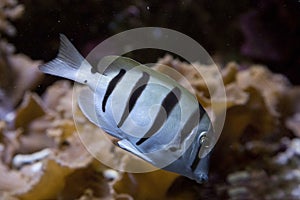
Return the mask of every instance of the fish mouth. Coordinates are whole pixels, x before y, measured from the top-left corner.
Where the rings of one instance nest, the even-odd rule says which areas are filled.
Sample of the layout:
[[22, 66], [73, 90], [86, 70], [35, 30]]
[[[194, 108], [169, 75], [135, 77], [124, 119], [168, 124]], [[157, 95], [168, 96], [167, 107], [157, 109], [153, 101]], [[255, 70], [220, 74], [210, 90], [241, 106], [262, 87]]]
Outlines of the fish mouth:
[[194, 180], [198, 183], [203, 183], [208, 181], [208, 175], [203, 173], [199, 173], [201, 174], [196, 175]]

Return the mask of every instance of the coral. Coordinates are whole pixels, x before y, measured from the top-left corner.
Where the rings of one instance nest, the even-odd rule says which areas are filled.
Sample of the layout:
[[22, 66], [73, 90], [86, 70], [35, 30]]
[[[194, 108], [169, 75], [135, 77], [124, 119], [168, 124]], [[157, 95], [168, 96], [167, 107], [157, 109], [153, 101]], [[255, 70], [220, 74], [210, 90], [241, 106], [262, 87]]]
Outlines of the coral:
[[[108, 143], [99, 136], [104, 134], [102, 130], [86, 120], [75, 102], [72, 106], [73, 88], [69, 81], [59, 81], [48, 88], [41, 98], [34, 93], [27, 91], [22, 102], [14, 112], [14, 129], [9, 129], [8, 124], [2, 121], [0, 125], [1, 139], [1, 166], [0, 193], [1, 197], [9, 199], [57, 199], [141, 199], [145, 197], [152, 199], [177, 199], [222, 198], [227, 196], [233, 199], [241, 199], [243, 195], [247, 195], [251, 200], [261, 196], [271, 199], [276, 195], [290, 195], [291, 198], [297, 196], [297, 182], [290, 181], [297, 177], [298, 139], [281, 139], [288, 135], [284, 132], [276, 133], [285, 124], [277, 123], [281, 120], [285, 120], [288, 128], [293, 131], [295, 137], [298, 133], [296, 124], [298, 113], [298, 93], [283, 76], [271, 73], [265, 66], [252, 66], [243, 70], [235, 63], [229, 63], [225, 68], [220, 69], [227, 94], [227, 117], [222, 135], [215, 148], [212, 158], [211, 177], [208, 183], [201, 185], [172, 173], [159, 170], [154, 172], [138, 174], [119, 172], [102, 164], [90, 154], [91, 151], [96, 158], [100, 154], [116, 168], [128, 165], [128, 153], [116, 147], [112, 143]], [[198, 76], [191, 65], [167, 56], [160, 60], [155, 69], [167, 73], [195, 93], [208, 112], [211, 108], [211, 99], [218, 99], [219, 93], [217, 86], [210, 95], [202, 78]], [[215, 72], [207, 66], [202, 66], [196, 63], [202, 70], [208, 80], [208, 84], [214, 85]], [[168, 68], [161, 68], [161, 64], [174, 68], [183, 75], [169, 74]], [[90, 147], [89, 151], [82, 145], [82, 141]], [[275, 183], [267, 185], [262, 179]], [[280, 184], [287, 184], [287, 188], [280, 188]], [[279, 100], [287, 96], [285, 103]], [[262, 190], [254, 190], [259, 186]], [[158, 182], [161, 176], [165, 178]], [[221, 181], [227, 177], [227, 182]], [[185, 189], [181, 190], [175, 189], [179, 187]], [[75, 128], [74, 116], [77, 124]], [[292, 177], [290, 180], [284, 177]], [[191, 83], [189, 87], [187, 80]], [[285, 112], [282, 107], [286, 108]]]
[[[247, 69], [241, 70], [236, 63], [229, 63], [221, 71], [223, 80], [225, 87], [227, 99], [227, 122], [224, 124], [231, 124], [227, 127], [225, 127], [222, 135], [226, 135], [226, 137], [235, 137], [235, 139], [231, 138], [228, 140], [233, 141], [238, 141], [246, 128], [250, 126], [254, 127], [257, 131], [263, 135], [268, 133], [272, 133], [277, 127], [279, 118], [279, 103], [289, 89], [290, 85], [287, 79], [283, 76], [279, 74], [272, 74], [266, 67], [257, 65], [252, 66]], [[220, 92], [215, 75], [217, 73], [216, 68], [211, 68], [208, 66], [202, 66], [197, 63], [190, 65], [174, 60], [169, 55], [159, 61], [160, 64], [169, 66], [179, 71], [189, 82], [194, 89], [194, 92], [198, 99], [209, 113], [211, 109], [211, 101], [218, 100], [219, 102]], [[193, 66], [197, 66], [202, 71], [207, 83], [204, 80], [195, 69]], [[209, 94], [208, 88], [207, 84], [214, 87], [213, 92]], [[178, 80], [182, 85], [186, 86], [186, 83]], [[234, 122], [236, 126], [231, 126]]]
[[[241, 199], [273, 199], [278, 197], [296, 199], [300, 198], [298, 185], [299, 185], [298, 171], [299, 163], [298, 159], [299, 139], [286, 139], [291, 136], [287, 129], [291, 130], [294, 137], [299, 137], [299, 101], [300, 97], [299, 88], [291, 86], [289, 82], [284, 76], [270, 72], [265, 66], [254, 65], [247, 68], [242, 68], [236, 63], [228, 63], [221, 71], [227, 97], [227, 109], [225, 125], [220, 138], [213, 152], [211, 167], [211, 176], [220, 177], [215, 180], [209, 181], [207, 185], [212, 196], [211, 198], [220, 198]], [[209, 112], [211, 108], [211, 101], [218, 96], [218, 88], [214, 89], [212, 94], [208, 94], [208, 88], [201, 76], [198, 75], [192, 65], [174, 60], [169, 55], [159, 61], [159, 63], [174, 68], [183, 74], [194, 88], [199, 101], [204, 105], [205, 109]], [[202, 70], [206, 79], [208, 84], [214, 85], [214, 77], [216, 72], [204, 66], [198, 65], [198, 67], [207, 69]], [[287, 161], [284, 163], [277, 162], [283, 159]], [[221, 181], [227, 177], [227, 181]], [[281, 185], [287, 185], [283, 189]], [[184, 81], [182, 85], [187, 85]], [[163, 72], [168, 70], [162, 70], [158, 67]]]
[[[243, 171], [237, 171], [229, 174], [227, 178], [228, 184], [227, 188], [230, 199], [236, 199], [234, 200], [244, 199], [245, 195], [249, 199], [299, 199], [299, 190], [300, 178], [299, 163], [300, 165], [299, 154], [300, 140], [297, 138], [291, 140], [287, 138], [283, 138], [280, 143], [269, 144], [267, 147], [273, 146], [273, 148], [264, 148], [265, 152], [267, 149], [269, 155], [275, 154], [275, 156], [266, 156], [263, 163], [262, 161], [259, 168], [246, 169]], [[253, 148], [249, 148], [248, 151], [256, 151], [255, 154], [260, 154], [265, 155], [266, 153]], [[283, 152], [277, 153], [278, 149], [284, 147], [285, 149]], [[266, 146], [266, 144], [262, 142], [256, 142], [262, 146]], [[246, 146], [252, 146], [251, 141]]]
[[[212, 111], [212, 104], [226, 103], [226, 121], [220, 138], [212, 154], [209, 181], [200, 185], [193, 181], [179, 175], [161, 170], [138, 174], [121, 171], [127, 167], [139, 167], [144, 163], [139, 159], [133, 162], [134, 156], [115, 146], [115, 139], [105, 135], [104, 131], [89, 122], [81, 112], [77, 105], [72, 83], [65, 81], [58, 81], [48, 87], [45, 92], [37, 94], [35, 88], [43, 76], [36, 67], [43, 61], [36, 61], [21, 53], [16, 53], [15, 47], [6, 41], [14, 36], [19, 36], [13, 24], [15, 20], [29, 20], [40, 27], [40, 19], [33, 21], [31, 15], [42, 16], [55, 15], [44, 28], [37, 31], [34, 26], [25, 30], [35, 33], [31, 37], [38, 41], [43, 39], [35, 36], [42, 35], [40, 31], [48, 32], [58, 24], [70, 33], [76, 33], [81, 39], [81, 45], [86, 42], [86, 34], [91, 34], [96, 41], [90, 41], [92, 47], [99, 39], [98, 29], [108, 30], [105, 34], [117, 33], [124, 28], [150, 24], [154, 21], [160, 21], [166, 25], [170, 24], [168, 15], [156, 15], [171, 7], [177, 20], [170, 20], [182, 31], [201, 38], [218, 38], [220, 29], [232, 37], [232, 32], [223, 25], [223, 12], [218, 12], [219, 24], [209, 23], [210, 19], [219, 8], [203, 9], [210, 6], [205, 2], [182, 2], [174, 4], [170, 1], [149, 4], [143, 0], [137, 5], [132, 1], [106, 5], [106, 2], [91, 1], [74, 5], [80, 13], [85, 13], [85, 9], [90, 10], [89, 15], [73, 21], [78, 12], [61, 15], [60, 7], [69, 8], [69, 1], [61, 2], [47, 1], [35, 4], [40, 8], [27, 7], [31, 14], [21, 17], [25, 7], [14, 0], [2, 0], [0, 4], [0, 160], [0, 199], [16, 200], [47, 199], [68, 199], [91, 200], [118, 199], [293, 199], [300, 199], [299, 151], [300, 145], [300, 89], [291, 85], [283, 75], [272, 73], [266, 66], [258, 65], [241, 66], [234, 61], [218, 69], [197, 63], [191, 64], [179, 61], [168, 55], [158, 61], [155, 69], [172, 77], [194, 94], [210, 115]], [[225, 15], [241, 16], [242, 30], [246, 37], [242, 49], [243, 54], [263, 60], [290, 62], [290, 58], [295, 57], [297, 42], [284, 43], [285, 40], [278, 40], [278, 36], [288, 34], [270, 30], [273, 26], [263, 26], [266, 19], [263, 10], [269, 10], [274, 4], [277, 9], [271, 16], [287, 19], [297, 16], [294, 12], [290, 13], [276, 1], [267, 1], [262, 7], [261, 11], [251, 11], [245, 15], [227, 9]], [[190, 21], [190, 16], [185, 13], [191, 13], [195, 18], [195, 23], [204, 30], [213, 29], [205, 33], [182, 25]], [[216, 78], [219, 70], [221, 73], [227, 97], [225, 102]], [[54, 41], [38, 42], [40, 47], [36, 56], [49, 51], [40, 51], [46, 47], [50, 49]], [[296, 30], [299, 24], [293, 20], [283, 24], [288, 30]], [[220, 44], [224, 44], [223, 40], [214, 40], [214, 48]], [[20, 43], [29, 46], [23, 34]], [[108, 21], [112, 16], [113, 20], [99, 24], [100, 19], [104, 18]], [[89, 22], [89, 31], [81, 28]], [[256, 31], [262, 32], [262, 38], [256, 37]], [[293, 41], [294, 31], [286, 41]], [[193, 67], [200, 67], [201, 76]], [[182, 9], [175, 5], [185, 3]], [[240, 3], [237, 7], [242, 8], [245, 3]], [[28, 6], [33, 1], [24, 1]], [[123, 10], [117, 15], [114, 10]], [[293, 11], [290, 6], [294, 3], [288, 3], [289, 9]], [[76, 26], [81, 31], [73, 31]], [[99, 11], [99, 4], [104, 12]], [[110, 163], [109, 167], [102, 163]], [[210, 118], [216, 120], [218, 116]]]
[[[16, 127], [18, 131], [12, 132], [8, 132], [5, 128], [5, 123], [1, 122], [1, 130], [3, 134], [2, 158], [6, 157], [5, 162], [1, 162], [1, 177], [0, 181], [1, 195], [4, 196], [17, 197], [21, 199], [39, 199], [60, 198], [64, 199], [83, 198], [108, 199], [117, 198], [126, 198], [130, 199], [130, 195], [120, 194], [126, 192], [136, 195], [126, 188], [130, 182], [137, 191], [138, 188], [148, 188], [141, 183], [148, 183], [142, 180], [148, 175], [129, 175], [134, 178], [128, 179], [126, 174], [112, 170], [108, 171], [107, 167], [95, 160], [82, 144], [77, 133], [78, 129], [81, 133], [80, 138], [86, 141], [95, 141], [91, 136], [99, 134], [100, 129], [87, 121], [81, 112], [77, 111], [83, 121], [77, 124], [77, 130], [72, 119], [72, 94], [73, 90], [68, 81], [61, 81], [48, 88], [42, 99], [33, 94], [28, 94], [16, 111]], [[159, 196], [163, 197], [165, 192], [173, 181], [178, 175], [166, 172], [159, 171], [153, 172], [149, 178], [149, 184], [157, 178], [162, 175], [167, 179], [157, 186], [161, 190], [160, 194], [154, 193], [153, 198]], [[115, 160], [118, 166], [127, 161], [121, 153], [118, 157], [112, 150], [114, 146], [108, 143], [97, 141], [95, 148], [100, 151], [104, 152], [108, 159]], [[139, 196], [144, 195], [148, 195], [149, 190], [145, 189], [145, 193], [138, 193]], [[9, 168], [5, 163], [12, 163], [13, 169]], [[140, 183], [134, 187], [136, 181]], [[31, 115], [34, 110], [35, 115]]]
[[4, 35], [13, 36], [17, 33], [14, 27], [10, 22], [11, 21], [20, 18], [24, 10], [24, 6], [13, 0], [5, 0], [0, 3], [0, 69], [0, 117], [2, 118], [7, 117], [7, 115], [20, 101], [22, 99], [25, 92], [26, 91], [34, 88], [41, 79], [43, 75], [36, 68], [42, 61], [35, 61], [31, 59], [27, 56], [23, 54], [15, 54], [15, 49], [13, 45], [8, 43], [4, 37]]
[[20, 4], [15, 0], [4, 0], [0, 2], [0, 30], [1, 36], [3, 32], [4, 33], [7, 35], [12, 36], [16, 34], [16, 30], [14, 26], [10, 23], [11, 20], [15, 20], [21, 17], [24, 11], [24, 6]]

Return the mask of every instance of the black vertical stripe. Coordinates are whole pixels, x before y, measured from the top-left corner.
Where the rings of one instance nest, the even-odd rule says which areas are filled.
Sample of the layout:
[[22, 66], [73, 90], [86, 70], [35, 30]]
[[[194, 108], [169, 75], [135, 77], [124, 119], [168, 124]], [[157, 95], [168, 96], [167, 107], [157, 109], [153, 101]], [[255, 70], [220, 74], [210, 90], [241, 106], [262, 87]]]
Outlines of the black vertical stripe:
[[194, 111], [190, 116], [188, 120], [187, 120], [180, 133], [180, 145], [182, 144], [186, 137], [188, 137], [188, 136], [195, 127], [198, 126], [198, 125], [206, 112], [200, 104], [197, 105], [199, 105], [197, 110]]
[[137, 100], [145, 88], [150, 78], [149, 74], [145, 72], [143, 72], [143, 74], [141, 78], [139, 79], [134, 88], [134, 91], [131, 96], [129, 102], [129, 113], [132, 110]]
[[[199, 144], [199, 146], [197, 150], [197, 152], [194, 159], [192, 164], [191, 166], [192, 172], [193, 170], [194, 172], [197, 167], [201, 159], [200, 158], [198, 154], [199, 154], [202, 144]], [[201, 120], [206, 113], [206, 112], [200, 103], [198, 107], [199, 109], [199, 114], [200, 114], [198, 122], [200, 123]], [[182, 139], [183, 139], [188, 135], [184, 135]]]
[[[151, 127], [143, 137], [136, 142], [136, 145], [139, 145], [146, 141], [149, 138], [154, 134], [161, 128], [169, 116], [169, 115], [173, 109], [178, 103], [181, 96], [181, 92], [179, 88], [176, 87], [169, 92], [162, 102], [161, 107]], [[167, 116], [166, 120], [165, 118], [164, 120], [164, 111], [166, 112]]]
[[197, 110], [193, 112], [185, 123], [180, 133], [180, 144], [179, 142], [180, 146], [186, 138], [196, 126], [198, 126], [201, 116], [198, 109]]
[[200, 149], [202, 145], [203, 144], [200, 144], [197, 150], [197, 152], [194, 159], [192, 164], [191, 167], [192, 171], [196, 171], [195, 170], [197, 167], [200, 161], [200, 158], [198, 154], [199, 154]]
[[200, 112], [200, 116], [199, 121], [200, 123], [200, 121], [204, 115], [205, 113], [206, 115], [206, 112], [200, 103], [198, 103], [198, 107]]
[[105, 112], [105, 109], [107, 101], [109, 97], [115, 88], [116, 86], [125, 74], [127, 72], [123, 69], [121, 69], [119, 73], [110, 81], [107, 89], [102, 102], [102, 111]]
[[181, 96], [181, 92], [179, 88], [175, 87], [172, 91], [170, 91], [166, 97], [164, 99], [162, 103], [162, 106], [165, 110], [167, 114], [167, 118], [168, 117], [170, 113], [177, 103], [178, 103]]
[[132, 90], [130, 95], [129, 96], [129, 102], [127, 102], [126, 107], [118, 124], [118, 127], [121, 127], [129, 115], [136, 103], [138, 99], [146, 87], [148, 82], [150, 78], [149, 74], [145, 72], [143, 72], [142, 76], [136, 83]]

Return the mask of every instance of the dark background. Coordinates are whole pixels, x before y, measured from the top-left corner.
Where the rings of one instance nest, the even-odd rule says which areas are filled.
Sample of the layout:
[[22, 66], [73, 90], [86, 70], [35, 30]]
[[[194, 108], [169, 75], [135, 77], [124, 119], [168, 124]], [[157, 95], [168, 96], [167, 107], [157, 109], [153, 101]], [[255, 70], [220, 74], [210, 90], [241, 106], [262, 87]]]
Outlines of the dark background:
[[[80, 0], [49, 0], [45, 1], [35, 0], [24, 0], [19, 2], [25, 5], [25, 15], [14, 23], [18, 31], [17, 36], [8, 39], [16, 46], [17, 50], [30, 56], [35, 59], [49, 60], [55, 57], [58, 47], [58, 33], [64, 33], [85, 56], [92, 48], [105, 39], [117, 33], [133, 28], [147, 26], [155, 26], [173, 29], [181, 32], [191, 37], [197, 41], [213, 56], [223, 65], [232, 60], [236, 61], [243, 65], [248, 65], [252, 63], [259, 63], [267, 65], [272, 71], [286, 74], [293, 84], [300, 84], [300, 2], [296, 0], [261, 0], [227, 1], [217, 0], [213, 1], [207, 0], [198, 1], [186, 0], [180, 1], [168, 0], [164, 1], [154, 0], [150, 1], [136, 0], [113, 1], [109, 0], [90, 0], [86, 1]], [[143, 52], [136, 55], [136, 59], [142, 62], [153, 62], [166, 53], [157, 51], [158, 52]]]

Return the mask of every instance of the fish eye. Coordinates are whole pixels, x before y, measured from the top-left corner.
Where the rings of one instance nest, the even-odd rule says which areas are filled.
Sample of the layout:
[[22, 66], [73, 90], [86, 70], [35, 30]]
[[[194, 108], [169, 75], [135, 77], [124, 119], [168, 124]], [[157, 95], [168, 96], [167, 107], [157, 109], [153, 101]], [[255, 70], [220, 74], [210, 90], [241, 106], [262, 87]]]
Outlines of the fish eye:
[[205, 132], [200, 138], [200, 142], [202, 146], [203, 144], [203, 148], [209, 148], [210, 147], [209, 140]]

